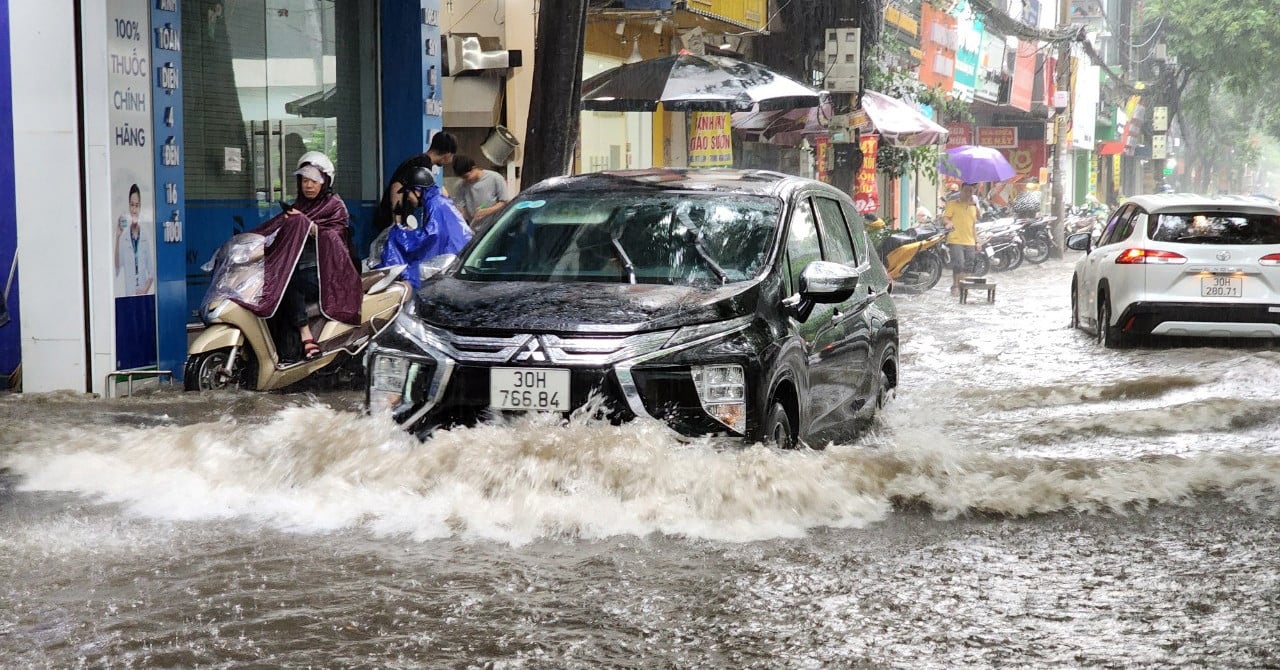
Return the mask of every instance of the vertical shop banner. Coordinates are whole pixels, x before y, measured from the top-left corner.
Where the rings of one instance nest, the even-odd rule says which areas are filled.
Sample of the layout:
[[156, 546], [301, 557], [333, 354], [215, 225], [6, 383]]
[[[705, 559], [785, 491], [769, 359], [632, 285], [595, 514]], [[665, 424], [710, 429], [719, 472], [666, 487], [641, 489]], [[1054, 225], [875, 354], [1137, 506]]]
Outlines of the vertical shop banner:
[[863, 155], [861, 168], [856, 173], [853, 198], [856, 210], [861, 214], [868, 214], [879, 210], [879, 199], [876, 170], [876, 161], [878, 150], [878, 135], [863, 135], [860, 140], [860, 147]]
[[733, 150], [731, 132], [731, 114], [722, 112], [691, 112], [689, 116], [688, 167], [731, 167], [733, 163]]
[[919, 80], [929, 87], [940, 87], [946, 91], [951, 91], [954, 83], [956, 51], [958, 47], [957, 24], [955, 18], [927, 3], [922, 3], [921, 8], [921, 32], [922, 58], [919, 70]]
[[0, 388], [7, 387], [8, 378], [20, 364], [21, 354], [17, 276], [15, 181], [13, 146], [12, 89], [11, 82], [12, 62], [9, 43], [9, 15], [8, 0], [0, 0]]
[[152, 366], [157, 363], [155, 207], [156, 201], [153, 149], [155, 138], [152, 128], [153, 93], [152, 89], [149, 0], [107, 0], [107, 35], [108, 53], [106, 65], [109, 101], [110, 220], [99, 224], [110, 226], [113, 251], [117, 365], [120, 370]]
[[817, 180], [829, 184], [831, 183], [831, 169], [830, 171], [831, 146], [830, 137], [826, 135], [820, 135], [816, 137], [814, 145], [815, 149], [816, 175]]
[[154, 232], [158, 241], [156, 253], [158, 361], [159, 368], [181, 372], [186, 354], [186, 325], [188, 320], [186, 276], [185, 207], [185, 189], [183, 167], [185, 157], [182, 110], [181, 20], [178, 0], [155, 0], [151, 8], [152, 44], [151, 57], [153, 66], [152, 119], [155, 132], [151, 155], [154, 167], [156, 224]]
[[1013, 56], [1014, 62], [1009, 104], [1014, 107], [1029, 112], [1032, 106], [1032, 98], [1036, 75], [1036, 48], [1034, 43], [1020, 40]]
[[966, 4], [962, 13], [958, 18], [958, 32], [960, 39], [955, 61], [954, 93], [957, 98], [967, 101], [972, 101], [979, 84], [979, 65], [985, 32], [983, 20], [975, 16]]

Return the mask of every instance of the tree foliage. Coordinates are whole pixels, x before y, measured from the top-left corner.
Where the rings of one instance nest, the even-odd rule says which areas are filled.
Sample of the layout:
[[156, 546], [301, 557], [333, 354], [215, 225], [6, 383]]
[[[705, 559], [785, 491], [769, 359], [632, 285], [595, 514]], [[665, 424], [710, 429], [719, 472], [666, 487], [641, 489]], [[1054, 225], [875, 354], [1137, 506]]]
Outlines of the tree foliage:
[[1276, 20], [1276, 0], [1151, 0], [1146, 25], [1159, 32], [1158, 39], [1134, 39], [1136, 61], [1150, 60], [1155, 43], [1164, 42], [1168, 55], [1176, 58], [1177, 65], [1164, 65], [1157, 69], [1157, 89], [1162, 95], [1160, 102], [1169, 106], [1170, 118], [1179, 122], [1189, 146], [1183, 157], [1201, 177], [1196, 188], [1210, 188], [1209, 175], [1227, 176], [1236, 185], [1243, 170], [1257, 165], [1261, 157], [1259, 134], [1280, 135], [1280, 88], [1273, 73], [1280, 70], [1280, 21]]

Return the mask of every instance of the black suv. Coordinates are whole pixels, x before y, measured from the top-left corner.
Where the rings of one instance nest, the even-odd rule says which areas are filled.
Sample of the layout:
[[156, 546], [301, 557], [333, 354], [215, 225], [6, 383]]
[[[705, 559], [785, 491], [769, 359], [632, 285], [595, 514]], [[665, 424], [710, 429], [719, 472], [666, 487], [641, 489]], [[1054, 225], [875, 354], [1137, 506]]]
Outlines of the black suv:
[[378, 337], [367, 355], [368, 402], [372, 412], [388, 411], [405, 427], [423, 437], [437, 426], [470, 423], [507, 412], [546, 411], [569, 413], [586, 405], [616, 421], [655, 416], [685, 435], [728, 435], [790, 447], [803, 442], [817, 446], [854, 437], [890, 396], [898, 378], [898, 324], [888, 278], [847, 195], [821, 182], [766, 171], [654, 169], [549, 179], [521, 193], [454, 259], [439, 259], [442, 272], [426, 281], [395, 322]]

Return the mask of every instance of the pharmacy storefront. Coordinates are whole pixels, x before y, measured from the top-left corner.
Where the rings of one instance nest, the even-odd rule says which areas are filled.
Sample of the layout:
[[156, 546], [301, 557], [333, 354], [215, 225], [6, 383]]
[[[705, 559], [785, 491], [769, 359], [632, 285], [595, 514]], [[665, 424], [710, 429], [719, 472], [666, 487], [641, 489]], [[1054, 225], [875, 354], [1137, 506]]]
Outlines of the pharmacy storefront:
[[12, 73], [13, 149], [10, 153], [17, 175], [5, 217], [4, 142], [0, 141], [0, 264], [17, 257], [10, 325], [0, 325], [0, 388], [9, 369], [21, 366], [24, 391], [68, 389], [108, 393], [119, 378], [181, 375], [188, 334], [209, 279], [202, 267], [229, 236], [255, 228], [279, 211], [276, 202], [296, 198], [292, 173], [302, 153], [322, 150], [336, 165], [335, 189], [348, 204], [358, 249], [366, 249], [384, 177], [402, 158], [422, 151], [441, 120], [439, 0], [106, 0], [100, 4], [60, 0], [30, 4], [2, 0]]

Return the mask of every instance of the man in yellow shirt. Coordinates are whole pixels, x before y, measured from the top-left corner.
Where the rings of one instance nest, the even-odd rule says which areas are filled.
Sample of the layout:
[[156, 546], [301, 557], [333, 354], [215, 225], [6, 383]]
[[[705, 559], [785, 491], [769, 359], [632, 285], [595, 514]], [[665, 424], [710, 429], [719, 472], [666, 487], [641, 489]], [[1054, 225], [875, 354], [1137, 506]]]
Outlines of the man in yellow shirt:
[[961, 186], [958, 196], [948, 202], [943, 212], [942, 217], [946, 229], [950, 231], [947, 240], [952, 260], [953, 280], [950, 291], [956, 295], [959, 291], [959, 281], [964, 277], [966, 270], [972, 266], [978, 252], [977, 246], [976, 225], [979, 215], [979, 211], [974, 193], [974, 185], [967, 183]]

